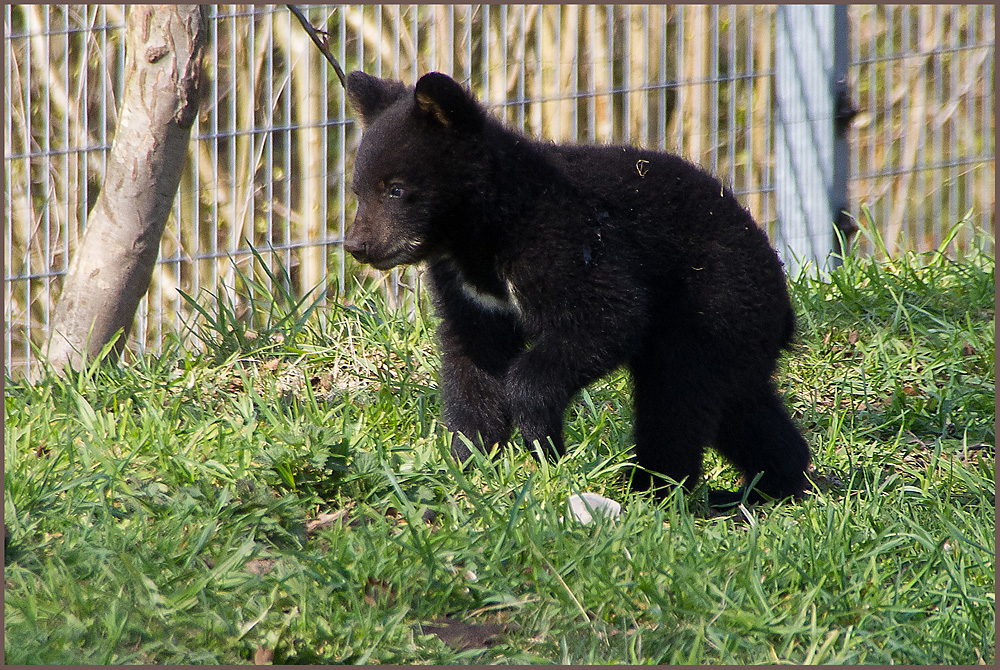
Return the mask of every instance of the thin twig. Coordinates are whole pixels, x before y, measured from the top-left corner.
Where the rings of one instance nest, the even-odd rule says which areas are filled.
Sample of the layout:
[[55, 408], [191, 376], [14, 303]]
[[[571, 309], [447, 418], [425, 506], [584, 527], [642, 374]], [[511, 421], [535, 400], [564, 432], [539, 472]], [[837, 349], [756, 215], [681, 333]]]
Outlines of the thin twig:
[[329, 50], [326, 37], [321, 38], [316, 30], [297, 6], [289, 3], [287, 7], [298, 20], [313, 42], [326, 58], [333, 67], [342, 85], [346, 90], [346, 82], [344, 73], [341, 67]]

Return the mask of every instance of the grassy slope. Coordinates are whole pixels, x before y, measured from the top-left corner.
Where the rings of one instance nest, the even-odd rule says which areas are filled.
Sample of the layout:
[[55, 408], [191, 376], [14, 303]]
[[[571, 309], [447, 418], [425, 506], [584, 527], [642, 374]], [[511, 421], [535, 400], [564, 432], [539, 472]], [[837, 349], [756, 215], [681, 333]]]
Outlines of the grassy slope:
[[[821, 490], [803, 504], [766, 506], [708, 519], [692, 514], [675, 494], [664, 503], [624, 495], [623, 454], [630, 447], [627, 378], [618, 375], [584, 393], [567, 417], [571, 456], [552, 466], [515, 450], [466, 474], [456, 470], [446, 453], [447, 436], [438, 422], [430, 318], [389, 314], [376, 299], [315, 313], [269, 301], [254, 332], [218, 321], [224, 306], [208, 315], [218, 322], [201, 332], [212, 345], [208, 355], [172, 351], [125, 367], [36, 384], [8, 383], [5, 401], [5, 516], [11, 536], [5, 560], [5, 658], [8, 663], [247, 662], [259, 654], [276, 662], [684, 662], [969, 663], [994, 661], [994, 260], [981, 255], [958, 264], [933, 255], [885, 263], [849, 260], [828, 285], [804, 278], [793, 286], [802, 340], [782, 370], [781, 384], [814, 452]], [[622, 518], [585, 527], [563, 518], [567, 495], [584, 490], [601, 492], [626, 503]], [[486, 640], [477, 649], [448, 646], [427, 627], [433, 623]], [[705, 469], [717, 481], [733, 483], [733, 473], [712, 456]], [[446, 615], [474, 627], [441, 624]]]

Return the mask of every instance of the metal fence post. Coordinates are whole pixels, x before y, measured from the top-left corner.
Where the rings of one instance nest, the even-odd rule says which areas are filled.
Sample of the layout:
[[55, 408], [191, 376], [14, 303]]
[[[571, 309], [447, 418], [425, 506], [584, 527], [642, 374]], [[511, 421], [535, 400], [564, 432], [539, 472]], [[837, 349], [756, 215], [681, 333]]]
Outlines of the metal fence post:
[[[778, 223], [776, 245], [789, 273], [795, 276], [809, 263], [824, 271], [832, 269], [836, 261], [830, 254], [837, 250], [834, 223], [847, 203], [847, 146], [845, 137], [837, 138], [836, 118], [838, 82], [846, 76], [847, 52], [846, 8], [826, 5], [781, 5], [776, 10], [775, 54], [775, 186]], [[844, 42], [839, 50], [835, 46], [838, 41]]]

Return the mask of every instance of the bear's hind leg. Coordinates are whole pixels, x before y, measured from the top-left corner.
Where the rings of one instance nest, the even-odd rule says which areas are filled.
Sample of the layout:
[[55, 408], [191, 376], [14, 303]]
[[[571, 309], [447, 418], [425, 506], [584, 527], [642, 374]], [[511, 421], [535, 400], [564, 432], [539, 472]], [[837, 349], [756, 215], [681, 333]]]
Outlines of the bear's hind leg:
[[[760, 493], [776, 500], [801, 495], [809, 485], [805, 474], [810, 461], [810, 452], [807, 444], [789, 416], [773, 385], [768, 381], [764, 386], [727, 403], [720, 420], [714, 447], [743, 472], [747, 486], [760, 474], [760, 478], [748, 499], [757, 503], [761, 498]], [[721, 498], [716, 497], [712, 502], [720, 502]]]
[[632, 489], [637, 491], [664, 485], [665, 480], [648, 472], [658, 473], [684, 484], [687, 490], [693, 490], [701, 481], [703, 450], [713, 439], [718, 422], [719, 414], [712, 401], [712, 394], [699, 384], [697, 372], [676, 360], [670, 363], [655, 355], [640, 357], [632, 366], [634, 393], [634, 434], [636, 461], [640, 467], [635, 469], [632, 480]]

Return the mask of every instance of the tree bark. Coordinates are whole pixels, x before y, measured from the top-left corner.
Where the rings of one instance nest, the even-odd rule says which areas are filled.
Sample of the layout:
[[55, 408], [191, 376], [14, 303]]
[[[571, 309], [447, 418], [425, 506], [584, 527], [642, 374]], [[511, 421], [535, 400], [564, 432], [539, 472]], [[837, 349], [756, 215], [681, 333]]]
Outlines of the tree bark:
[[108, 358], [117, 359], [125, 345], [139, 302], [148, 289], [158, 253], [160, 240], [178, 187], [188, 149], [190, 130], [198, 111], [198, 89], [202, 51], [206, 41], [207, 8], [202, 5], [132, 5], [126, 24], [125, 78], [118, 123], [101, 192], [87, 220], [86, 229], [70, 267], [53, 317], [46, 353], [53, 368], [61, 373], [67, 365], [78, 369], [96, 356], [114, 339]]

